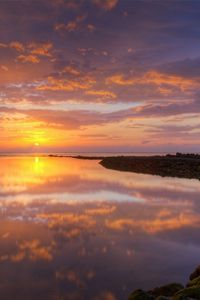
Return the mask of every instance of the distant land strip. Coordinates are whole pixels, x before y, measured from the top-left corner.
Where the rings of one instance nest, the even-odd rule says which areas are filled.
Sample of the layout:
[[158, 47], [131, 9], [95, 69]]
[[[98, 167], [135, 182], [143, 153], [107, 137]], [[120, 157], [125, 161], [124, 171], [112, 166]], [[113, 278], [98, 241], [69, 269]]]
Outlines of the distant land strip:
[[164, 156], [158, 156], [160, 155], [152, 156], [113, 156], [109, 157], [101, 156], [85, 156], [77, 155], [79, 156], [51, 155], [48, 156], [52, 157], [69, 157], [78, 159], [93, 160], [100, 160], [100, 164], [105, 168], [114, 170], [130, 172], [145, 174], [158, 175], [164, 177], [176, 177], [181, 178], [196, 179], [200, 180], [200, 154], [187, 154], [177, 153], [174, 155], [168, 154]]

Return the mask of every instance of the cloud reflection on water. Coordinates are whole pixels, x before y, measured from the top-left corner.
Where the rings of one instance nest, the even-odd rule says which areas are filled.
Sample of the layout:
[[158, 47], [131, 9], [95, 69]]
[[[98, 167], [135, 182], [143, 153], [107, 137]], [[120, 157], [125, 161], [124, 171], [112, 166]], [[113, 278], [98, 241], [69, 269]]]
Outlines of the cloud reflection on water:
[[1, 158], [0, 181], [0, 261], [2, 282], [0, 286], [0, 296], [5, 300], [13, 298], [18, 299], [90, 299], [124, 299], [131, 290], [138, 287], [150, 288], [156, 284], [161, 284], [167, 281], [185, 281], [187, 273], [198, 263], [200, 246], [198, 235], [200, 225], [199, 200], [200, 185], [198, 180], [175, 179], [146, 175], [113, 171], [105, 169], [95, 161], [78, 160], [66, 158], [51, 158], [45, 157], [31, 158], [6, 158]]

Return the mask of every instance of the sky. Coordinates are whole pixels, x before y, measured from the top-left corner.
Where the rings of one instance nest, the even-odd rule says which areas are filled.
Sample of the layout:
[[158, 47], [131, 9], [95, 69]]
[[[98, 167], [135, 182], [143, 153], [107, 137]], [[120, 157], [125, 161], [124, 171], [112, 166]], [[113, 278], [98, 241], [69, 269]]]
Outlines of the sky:
[[200, 20], [200, 2], [196, 0], [170, 0], [163, 1], [136, 0], [0, 0], [0, 152], [67, 152], [108, 151], [117, 152], [121, 151], [148, 152], [199, 152], [200, 146]]

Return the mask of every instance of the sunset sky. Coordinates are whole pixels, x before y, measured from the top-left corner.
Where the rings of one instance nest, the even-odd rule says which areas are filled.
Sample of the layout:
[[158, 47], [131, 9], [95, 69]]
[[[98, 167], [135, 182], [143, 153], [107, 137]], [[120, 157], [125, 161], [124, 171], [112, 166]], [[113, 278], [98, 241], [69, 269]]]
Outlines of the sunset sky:
[[25, 152], [46, 151], [50, 152], [77, 151], [186, 151], [200, 152], [200, 1], [190, 1], [112, 0], [0, 0], [0, 152]]

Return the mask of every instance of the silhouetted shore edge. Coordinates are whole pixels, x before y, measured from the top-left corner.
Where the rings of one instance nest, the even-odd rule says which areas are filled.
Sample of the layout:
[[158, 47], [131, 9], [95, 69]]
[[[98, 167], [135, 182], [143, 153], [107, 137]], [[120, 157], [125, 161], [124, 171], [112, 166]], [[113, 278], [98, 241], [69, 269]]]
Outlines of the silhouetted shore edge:
[[132, 172], [145, 174], [158, 175], [164, 177], [176, 177], [183, 178], [196, 179], [200, 180], [200, 155], [196, 154], [185, 154], [177, 153], [176, 155], [156, 156], [129, 156], [109, 157], [105, 157], [101, 160], [100, 164], [106, 168], [115, 170]]
[[116, 170], [121, 171], [139, 173], [143, 174], [158, 175], [164, 177], [176, 177], [181, 178], [196, 179], [200, 180], [200, 154], [187, 154], [177, 153], [174, 155], [168, 154], [164, 156], [158, 156], [160, 155], [152, 156], [112, 156], [108, 157], [102, 156], [80, 156], [82, 155], [74, 156], [68, 156], [48, 155], [51, 157], [69, 157], [78, 159], [91, 160], [100, 160], [100, 164], [104, 167], [108, 169]]

